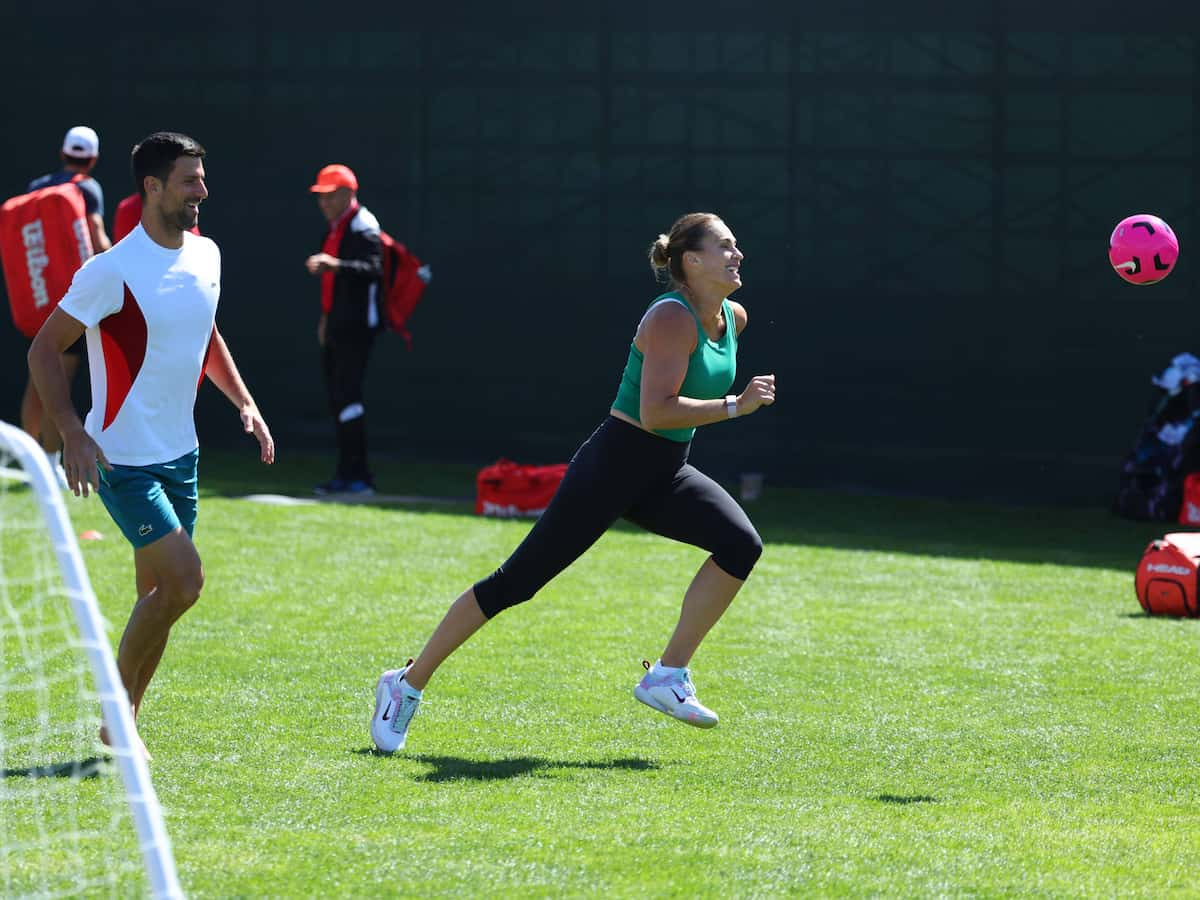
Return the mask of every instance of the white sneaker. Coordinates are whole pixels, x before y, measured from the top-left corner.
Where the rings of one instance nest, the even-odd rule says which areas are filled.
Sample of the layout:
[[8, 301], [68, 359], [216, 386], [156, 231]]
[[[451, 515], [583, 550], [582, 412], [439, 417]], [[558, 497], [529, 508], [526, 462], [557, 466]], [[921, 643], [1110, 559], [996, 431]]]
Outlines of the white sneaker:
[[652, 666], [647, 660], [642, 660], [647, 673], [634, 689], [634, 696], [643, 703], [659, 711], [699, 728], [711, 728], [717, 725], [719, 720], [717, 714], [702, 705], [696, 697], [689, 670], [685, 667], [663, 673], [660, 660]]
[[371, 736], [376, 747], [385, 754], [391, 754], [405, 747], [408, 727], [420, 704], [421, 694], [402, 682], [403, 678], [414, 661], [410, 658], [407, 664], [399, 670], [389, 670], [382, 673], [377, 682], [375, 707], [370, 726]]

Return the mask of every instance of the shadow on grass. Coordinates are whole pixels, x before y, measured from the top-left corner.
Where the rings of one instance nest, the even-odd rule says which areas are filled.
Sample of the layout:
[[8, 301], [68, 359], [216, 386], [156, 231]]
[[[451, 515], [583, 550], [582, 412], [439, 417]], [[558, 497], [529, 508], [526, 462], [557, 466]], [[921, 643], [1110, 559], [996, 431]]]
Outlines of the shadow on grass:
[[[477, 781], [504, 780], [550, 770], [615, 770], [648, 771], [658, 769], [658, 764], [650, 760], [634, 758], [577, 762], [572, 761], [550, 760], [538, 757], [517, 757], [494, 760], [475, 760], [450, 756], [426, 755], [404, 756], [404, 758], [432, 766], [432, 771], [417, 777], [416, 781], [439, 782], [462, 780]], [[384, 755], [373, 749], [355, 751], [361, 755], [378, 756]]]
[[1189, 625], [1186, 623], [1196, 623], [1200, 621], [1197, 617], [1183, 616], [1177, 616], [1161, 614], [1151, 614], [1144, 611], [1130, 612], [1121, 614], [1120, 618], [1157, 622], [1174, 623], [1180, 624], [1184, 627], [1199, 627], [1195, 625]]
[[903, 805], [929, 803], [934, 803], [939, 802], [936, 797], [929, 795], [898, 795], [885, 793], [870, 798], [882, 803], [898, 805]]
[[[333, 454], [289, 451], [270, 466], [261, 463], [254, 448], [242, 452], [202, 447], [199, 465], [199, 486], [202, 495], [237, 497], [253, 494], [274, 494], [315, 501], [314, 486], [332, 477]], [[472, 507], [474, 501], [476, 465], [431, 462], [380, 455], [374, 456], [375, 484], [381, 499], [341, 496], [323, 502], [373, 506], [396, 506], [384, 498], [393, 495], [425, 496], [441, 505], [450, 502]]]
[[[782, 544], [863, 551], [1116, 569], [1133, 572], [1147, 544], [1164, 533], [1186, 529], [1176, 523], [1131, 521], [1117, 517], [1103, 507], [1030, 506], [910, 496], [774, 486], [759, 499], [743, 505], [768, 546]], [[380, 493], [406, 502], [370, 499], [355, 504], [413, 513], [458, 514], [474, 518], [473, 504], [475, 467], [459, 463], [437, 463], [396, 459], [380, 462], [377, 480]], [[296, 454], [294, 461], [262, 466], [253, 453], [237, 454], [217, 451], [201, 456], [201, 488], [204, 495], [238, 497], [264, 492], [312, 500], [311, 486], [327, 476], [328, 459], [312, 454]], [[638, 533], [637, 527], [619, 521], [614, 530]]]
[[109, 771], [111, 760], [107, 757], [97, 757], [93, 756], [85, 759], [42, 766], [0, 769], [0, 780], [14, 778], [67, 778], [78, 780], [95, 778]]

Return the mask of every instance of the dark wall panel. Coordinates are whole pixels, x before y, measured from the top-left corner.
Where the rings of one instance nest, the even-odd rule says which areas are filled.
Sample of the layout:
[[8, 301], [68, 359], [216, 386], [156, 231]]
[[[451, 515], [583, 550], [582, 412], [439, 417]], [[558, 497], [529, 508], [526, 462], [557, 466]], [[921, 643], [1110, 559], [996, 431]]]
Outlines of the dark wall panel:
[[[636, 319], [655, 292], [643, 253], [680, 212], [709, 208], [725, 216], [747, 253], [741, 298], [751, 311], [741, 372], [776, 371], [780, 405], [746, 422], [704, 430], [695, 456], [719, 474], [761, 469], [770, 480], [1052, 500], [1105, 500], [1143, 412], [1151, 375], [1178, 351], [1200, 351], [1195, 307], [1200, 95], [1200, 26], [1193, 11], [1164, 21], [1107, 17], [1102, 4], [979, 3], [956, 8], [930, 3], [851, 2], [818, 11], [761, 3], [724, 18], [702, 4], [654, 29], [643, 5], [566, 9], [555, 3], [391, 11], [354, 27], [318, 27], [328, 7], [310, 3], [211, 3], [200, 18], [184, 8], [115, 3], [79, 30], [56, 10], [0, 11], [0, 31], [20, 35], [1, 58], [0, 188], [6, 197], [53, 164], [63, 130], [84, 121], [100, 131], [108, 215], [128, 189], [127, 150], [151, 129], [179, 128], [207, 145], [211, 192], [200, 223], [222, 246], [225, 269], [220, 324], [284, 447], [328, 445], [314, 334], [318, 290], [301, 268], [324, 228], [306, 187], [321, 164], [345, 161], [360, 174], [362, 201], [434, 266], [435, 281], [414, 320], [415, 350], [385, 335], [372, 362], [367, 405], [377, 448], [487, 462], [497, 456], [563, 459], [608, 408]], [[1155, 288], [1127, 287], [1108, 269], [1105, 250], [1112, 224], [1133, 211], [1155, 211], [1176, 226], [1184, 248], [1176, 273]], [[16, 419], [24, 345], [11, 327], [0, 329], [0, 418]], [[231, 414], [209, 389], [196, 409], [204, 441], [226, 445], [239, 438]]]

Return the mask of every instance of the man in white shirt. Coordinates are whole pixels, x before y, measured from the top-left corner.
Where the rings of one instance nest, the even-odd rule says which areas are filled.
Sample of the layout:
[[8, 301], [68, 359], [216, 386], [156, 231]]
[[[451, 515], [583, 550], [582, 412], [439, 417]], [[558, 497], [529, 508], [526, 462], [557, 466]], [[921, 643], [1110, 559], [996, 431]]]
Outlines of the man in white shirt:
[[[197, 442], [193, 411], [197, 390], [206, 375], [239, 410], [244, 429], [258, 440], [263, 463], [274, 462], [274, 441], [215, 323], [220, 281], [220, 253], [214, 241], [188, 232], [197, 222], [199, 205], [208, 195], [203, 164], [205, 150], [189, 136], [158, 131], [134, 147], [132, 163], [144, 210], [138, 227], [110, 250], [92, 257], [77, 271], [67, 293], [35, 337], [28, 356], [31, 374], [47, 411], [64, 437], [63, 464], [69, 487], [77, 496], [95, 490], [133, 547], [138, 597], [120, 642], [117, 664], [136, 719], [147, 687], [161, 659], [172, 626], [199, 597], [204, 581], [201, 560], [191, 539], [197, 512]], [[83, 423], [73, 407], [60, 354], [85, 332], [88, 345], [93, 407]]]

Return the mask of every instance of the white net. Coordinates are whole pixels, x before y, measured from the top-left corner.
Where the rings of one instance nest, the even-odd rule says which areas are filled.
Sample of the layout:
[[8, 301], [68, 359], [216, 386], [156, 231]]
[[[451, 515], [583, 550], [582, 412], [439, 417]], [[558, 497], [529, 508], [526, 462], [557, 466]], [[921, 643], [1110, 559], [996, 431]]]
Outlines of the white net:
[[[58, 487], [39, 447], [20, 431], [0, 421], [0, 895], [5, 897], [180, 896], [173, 861], [144, 759], [130, 747], [132, 722], [108, 641]], [[102, 714], [108, 723], [113, 747], [104, 747], [98, 740]]]

